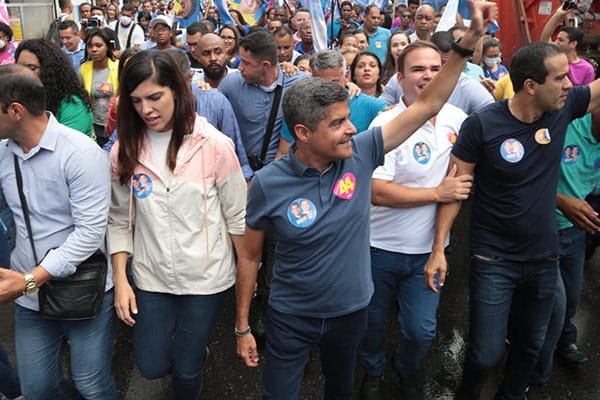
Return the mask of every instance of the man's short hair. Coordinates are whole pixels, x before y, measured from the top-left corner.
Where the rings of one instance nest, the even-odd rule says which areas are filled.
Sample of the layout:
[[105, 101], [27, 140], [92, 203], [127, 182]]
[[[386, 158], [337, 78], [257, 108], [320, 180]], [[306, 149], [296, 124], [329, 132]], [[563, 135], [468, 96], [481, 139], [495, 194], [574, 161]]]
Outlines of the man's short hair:
[[369, 15], [370, 11], [375, 8], [376, 9], [380, 11], [380, 8], [375, 4], [369, 4], [364, 11], [364, 15], [366, 16]]
[[337, 51], [324, 49], [326, 50], [321, 50], [312, 55], [310, 59], [310, 66], [311, 70], [341, 69], [345, 72], [346, 65], [344, 57]]
[[283, 98], [282, 108], [285, 120], [295, 138], [294, 125], [301, 124], [314, 131], [319, 123], [321, 121], [327, 117], [328, 113], [327, 107], [338, 102], [347, 101], [348, 96], [344, 89], [334, 82], [317, 78], [311, 77], [302, 80], [296, 83], [287, 90]]
[[436, 51], [439, 55], [440, 51], [436, 45], [431, 42], [427, 41], [420, 41], [420, 40], [409, 44], [408, 46], [404, 48], [402, 52], [399, 55], [397, 59], [397, 71], [404, 74], [404, 61], [408, 54], [417, 49], [426, 48]]
[[91, 8], [91, 12], [95, 11], [99, 11], [98, 10], [102, 12], [103, 16], [106, 16], [106, 12], [105, 8], [98, 6], [92, 6]]
[[254, 58], [258, 61], [269, 61], [273, 66], [278, 65], [278, 56], [276, 44], [273, 35], [266, 31], [265, 30], [254, 32], [244, 38], [240, 42], [240, 46], [251, 53]]
[[411, 5], [420, 5], [420, 0], [408, 0], [407, 4], [409, 5], [413, 4]]
[[79, 6], [78, 5], [80, 12], [81, 10], [84, 6], [90, 6], [90, 7], [92, 6], [91, 3], [87, 2], [82, 2], [84, 3], [80, 3]]
[[59, 24], [58, 29], [59, 31], [68, 29], [72, 29], [72, 30], [76, 35], [79, 31], [79, 27], [78, 27], [77, 23], [72, 20], [67, 20], [63, 21]]
[[582, 45], [584, 36], [584, 34], [582, 30], [578, 28], [565, 26], [565, 27], [560, 27], [559, 32], [565, 32], [569, 38], [569, 42], [577, 41], [577, 46], [578, 48]]
[[3, 113], [7, 112], [10, 105], [15, 102], [20, 104], [26, 108], [31, 115], [40, 116], [45, 112], [46, 106], [46, 91], [41, 81], [37, 78], [23, 66], [13, 64], [9, 65], [0, 66], [0, 106]]
[[121, 13], [123, 11], [133, 12], [135, 14], [137, 10], [136, 9], [134, 6], [128, 3], [126, 5], [125, 3], [121, 9]]
[[463, 31], [467, 31], [468, 29], [469, 28], [464, 25], [457, 25], [459, 24], [455, 25], [451, 28], [448, 31], [452, 34], [456, 31], [458, 30]]
[[352, 2], [348, 0], [343, 0], [345, 1], [342, 1], [340, 5], [340, 9], [344, 7], [344, 6], [348, 6], [352, 8]]
[[523, 89], [525, 80], [530, 79], [540, 84], [544, 83], [549, 72], [545, 64], [546, 59], [557, 55], [564, 54], [564, 50], [555, 44], [546, 42], [534, 42], [522, 47], [513, 55], [509, 69], [510, 78], [515, 92], [516, 93]]
[[284, 25], [280, 27], [272, 33], [275, 38], [280, 38], [289, 37], [287, 36], [293, 37], [294, 34], [292, 30], [288, 27]]
[[439, 50], [443, 53], [450, 52], [452, 44], [454, 42], [454, 38], [452, 34], [448, 31], [439, 31], [432, 34], [430, 41], [436, 45]]
[[203, 22], [197, 21], [187, 27], [186, 31], [187, 35], [194, 35], [200, 32], [203, 36], [204, 35], [210, 32], [209, 30]]

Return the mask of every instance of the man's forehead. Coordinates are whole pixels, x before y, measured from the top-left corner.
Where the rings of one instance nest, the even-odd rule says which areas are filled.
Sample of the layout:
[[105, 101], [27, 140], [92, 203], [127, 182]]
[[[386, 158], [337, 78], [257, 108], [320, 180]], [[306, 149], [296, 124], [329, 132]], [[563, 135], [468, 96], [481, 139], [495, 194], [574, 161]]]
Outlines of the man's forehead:
[[556, 54], [556, 55], [545, 58], [544, 63], [549, 75], [557, 75], [565, 73], [568, 73], [569, 69], [567, 56], [564, 54]]

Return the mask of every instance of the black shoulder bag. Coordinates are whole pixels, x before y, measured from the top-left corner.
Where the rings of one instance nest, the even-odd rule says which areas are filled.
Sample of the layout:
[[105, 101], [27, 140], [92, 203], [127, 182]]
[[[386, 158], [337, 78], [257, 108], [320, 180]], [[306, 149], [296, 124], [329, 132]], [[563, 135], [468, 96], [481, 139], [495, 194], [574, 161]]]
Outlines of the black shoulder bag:
[[[93, 255], [79, 265], [75, 273], [65, 278], [51, 280], [40, 287], [38, 296], [39, 302], [39, 311], [43, 318], [59, 320], [83, 320], [95, 318], [100, 311], [104, 296], [105, 283], [107, 272], [107, 259], [102, 251], [97, 250]], [[17, 157], [14, 155], [14, 166], [21, 205], [23, 212], [29, 239], [36, 265], [40, 264], [34, 245], [29, 211], [23, 189], [22, 177]]]
[[282, 95], [283, 85], [277, 85], [275, 90], [273, 102], [265, 134], [263, 138], [263, 142], [261, 151], [260, 155], [253, 153], [248, 153], [247, 155], [250, 167], [255, 171], [259, 170], [264, 166], [264, 162], [268, 149], [272, 135], [274, 125], [277, 115], [279, 107], [280, 100]]

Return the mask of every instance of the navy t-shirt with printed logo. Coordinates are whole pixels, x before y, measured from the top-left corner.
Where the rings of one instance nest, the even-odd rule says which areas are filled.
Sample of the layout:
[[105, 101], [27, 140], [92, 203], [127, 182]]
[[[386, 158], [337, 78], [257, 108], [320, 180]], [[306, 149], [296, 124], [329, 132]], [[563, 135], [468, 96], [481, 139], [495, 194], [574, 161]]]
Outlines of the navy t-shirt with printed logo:
[[476, 163], [474, 184], [475, 188], [471, 218], [471, 249], [474, 254], [517, 261], [534, 261], [557, 255], [558, 246], [555, 215], [557, 182], [566, 128], [571, 121], [584, 115], [591, 99], [588, 86], [572, 87], [562, 110], [545, 113], [540, 119], [532, 123], [524, 123], [513, 117], [508, 108], [507, 101], [496, 102], [469, 116], [464, 122], [452, 153], [459, 159], [469, 163]]
[[288, 155], [257, 172], [249, 188], [246, 221], [249, 227], [256, 230], [272, 229], [278, 243], [275, 251], [276, 259], [270, 293], [269, 304], [279, 312], [302, 316], [320, 318], [330, 318], [349, 314], [367, 306], [373, 293], [373, 287], [370, 265], [369, 238], [369, 219], [371, 191], [371, 177], [375, 168], [384, 162], [384, 154], [381, 128], [374, 128], [356, 135], [352, 140], [353, 154], [351, 158], [334, 162], [327, 170], [321, 172], [302, 163], [294, 155], [295, 144], [291, 147]]

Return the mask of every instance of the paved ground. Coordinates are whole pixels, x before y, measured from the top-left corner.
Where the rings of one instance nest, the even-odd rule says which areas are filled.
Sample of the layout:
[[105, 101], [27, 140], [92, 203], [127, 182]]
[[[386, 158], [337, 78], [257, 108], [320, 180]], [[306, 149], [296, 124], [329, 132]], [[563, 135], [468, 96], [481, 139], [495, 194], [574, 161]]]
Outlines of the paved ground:
[[[467, 232], [468, 212], [462, 212], [454, 231], [451, 271], [442, 295], [439, 313], [439, 327], [438, 336], [423, 368], [422, 375], [427, 399], [451, 399], [461, 373], [461, 366], [465, 345], [465, 334], [468, 324], [468, 280]], [[581, 307], [576, 320], [580, 334], [579, 347], [588, 354], [590, 360], [583, 368], [569, 369], [560, 362], [556, 363], [552, 381], [553, 399], [600, 400], [600, 342], [593, 332], [600, 324], [600, 252], [586, 265], [585, 284]], [[234, 338], [232, 333], [234, 317], [233, 292], [219, 320], [211, 346], [211, 356], [207, 364], [205, 386], [202, 398], [211, 400], [259, 399], [260, 394], [261, 369], [246, 369], [235, 355]], [[130, 336], [127, 328], [119, 326], [113, 367], [118, 383], [121, 400], [161, 400], [170, 398], [169, 378], [150, 382], [140, 377], [132, 362]], [[321, 375], [317, 351], [315, 350], [306, 369], [306, 376], [301, 398], [310, 400], [322, 398], [323, 379]], [[13, 305], [0, 306], [0, 343], [6, 346], [11, 358], [14, 354], [12, 327]], [[389, 399], [394, 399], [398, 386], [392, 370], [387, 368], [386, 391]], [[389, 324], [388, 354], [391, 360], [394, 345], [399, 339], [398, 331], [394, 322]], [[490, 379], [485, 391], [484, 399], [491, 399], [500, 374], [496, 372]], [[362, 375], [360, 368], [357, 372], [357, 392]]]

